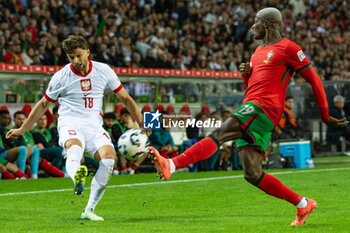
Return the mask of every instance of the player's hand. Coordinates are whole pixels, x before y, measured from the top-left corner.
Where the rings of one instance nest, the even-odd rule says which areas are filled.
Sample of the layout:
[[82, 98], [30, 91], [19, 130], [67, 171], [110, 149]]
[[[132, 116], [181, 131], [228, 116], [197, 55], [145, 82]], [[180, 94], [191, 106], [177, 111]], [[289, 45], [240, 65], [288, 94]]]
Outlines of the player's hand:
[[327, 125], [331, 127], [336, 128], [342, 127], [348, 124], [349, 122], [346, 118], [340, 119], [338, 119], [331, 117], [329, 121], [325, 123], [327, 124]]
[[11, 129], [8, 133], [7, 131], [6, 138], [8, 138], [15, 139], [23, 135], [25, 133], [20, 130], [22, 129]]
[[152, 129], [149, 129], [141, 128], [141, 131], [147, 135], [149, 137], [152, 133]]
[[249, 62], [245, 63], [241, 63], [239, 67], [240, 71], [243, 77], [244, 76], [245, 76], [250, 73], [251, 69], [250, 64]]

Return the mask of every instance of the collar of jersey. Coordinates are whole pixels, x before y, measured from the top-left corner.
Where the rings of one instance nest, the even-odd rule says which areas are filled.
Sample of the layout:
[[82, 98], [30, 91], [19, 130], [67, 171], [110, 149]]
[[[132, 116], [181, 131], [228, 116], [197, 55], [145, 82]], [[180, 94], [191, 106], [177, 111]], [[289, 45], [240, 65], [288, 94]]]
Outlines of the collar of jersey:
[[91, 72], [92, 68], [92, 64], [91, 60], [87, 60], [89, 61], [89, 68], [88, 72], [84, 75], [80, 73], [76, 70], [72, 64], [71, 63], [70, 67], [73, 73], [79, 76], [84, 77], [85, 77]]
[[282, 37], [281, 39], [273, 43], [269, 44], [264, 44], [264, 47], [275, 44], [279, 42], [285, 38], [286, 37]]

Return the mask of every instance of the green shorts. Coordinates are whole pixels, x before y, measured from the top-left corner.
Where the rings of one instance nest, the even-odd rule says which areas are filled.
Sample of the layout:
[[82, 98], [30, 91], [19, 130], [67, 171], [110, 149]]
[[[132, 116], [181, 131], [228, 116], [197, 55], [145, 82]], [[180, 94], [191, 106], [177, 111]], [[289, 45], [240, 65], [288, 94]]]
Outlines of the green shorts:
[[0, 164], [4, 165], [4, 166], [9, 162], [7, 160], [1, 157], [0, 158]]
[[243, 137], [237, 140], [237, 151], [248, 149], [254, 149], [258, 151], [263, 155], [264, 155], [268, 144], [271, 138], [271, 135], [274, 128], [274, 125], [259, 106], [252, 102], [245, 102], [239, 109], [233, 113], [231, 117], [237, 121], [241, 128], [243, 133]]

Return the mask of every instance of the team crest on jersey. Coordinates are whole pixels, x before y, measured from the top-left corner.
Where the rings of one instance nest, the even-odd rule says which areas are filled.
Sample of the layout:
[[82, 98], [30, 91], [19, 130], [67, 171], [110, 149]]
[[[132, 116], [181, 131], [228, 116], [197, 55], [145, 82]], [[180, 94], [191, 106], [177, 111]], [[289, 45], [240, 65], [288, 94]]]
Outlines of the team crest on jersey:
[[81, 86], [82, 91], [90, 91], [92, 89], [91, 80], [89, 79], [82, 79], [84, 80], [80, 80]]
[[297, 52], [297, 55], [301, 63], [303, 61], [306, 56], [305, 55], [302, 50], [301, 50]]
[[266, 56], [268, 57], [263, 61], [267, 64], [269, 64], [273, 62], [270, 60], [272, 56], [273, 57], [275, 54], [273, 50], [270, 50], [267, 54]]

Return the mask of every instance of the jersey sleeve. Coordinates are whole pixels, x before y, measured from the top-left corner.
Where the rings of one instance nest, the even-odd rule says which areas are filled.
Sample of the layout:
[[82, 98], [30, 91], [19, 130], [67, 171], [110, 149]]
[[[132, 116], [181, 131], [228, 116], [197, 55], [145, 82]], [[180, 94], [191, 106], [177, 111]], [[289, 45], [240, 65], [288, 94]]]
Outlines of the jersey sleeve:
[[301, 71], [300, 74], [312, 87], [313, 94], [318, 105], [321, 116], [322, 121], [324, 122], [328, 122], [330, 118], [329, 114], [329, 110], [326, 96], [324, 88], [321, 80], [313, 68], [314, 67], [308, 67], [308, 68]]
[[52, 102], [56, 102], [62, 90], [62, 85], [60, 82], [60, 77], [59, 73], [56, 73], [52, 78], [50, 81], [47, 89], [44, 96], [48, 101]]
[[121, 90], [123, 86], [122, 85], [118, 77], [114, 71], [113, 69], [108, 66], [107, 79], [108, 79], [107, 86], [115, 93], [116, 93]]
[[307, 68], [311, 66], [311, 64], [307, 57], [305, 55], [303, 51], [300, 47], [300, 46], [293, 42], [291, 42], [289, 46], [287, 48], [285, 54], [286, 65], [289, 67], [291, 67], [295, 72], [299, 73]]

